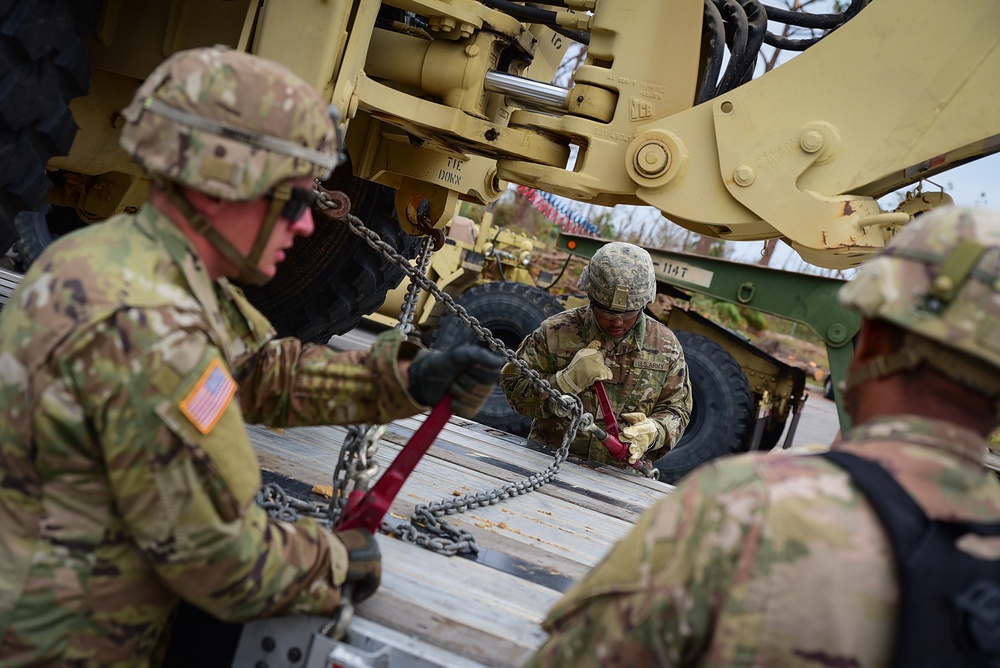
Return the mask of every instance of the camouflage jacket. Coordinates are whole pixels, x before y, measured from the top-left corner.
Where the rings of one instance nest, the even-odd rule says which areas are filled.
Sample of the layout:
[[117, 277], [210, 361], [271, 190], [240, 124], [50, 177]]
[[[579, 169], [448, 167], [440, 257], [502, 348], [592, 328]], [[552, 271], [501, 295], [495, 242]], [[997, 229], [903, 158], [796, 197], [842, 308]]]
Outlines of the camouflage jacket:
[[211, 281], [193, 247], [172, 223], [147, 204], [136, 216], [122, 216], [60, 239], [37, 260], [0, 317], [0, 665], [146, 665], [158, 647], [168, 615], [180, 597], [227, 621], [279, 614], [328, 612], [336, 607], [348, 564], [344, 544], [309, 519], [291, 523], [272, 521], [253, 501], [261, 481], [244, 421], [279, 426], [390, 420], [421, 411], [403, 388], [396, 367], [396, 357], [413, 351], [393, 337], [378, 340], [372, 352], [343, 353], [291, 339], [274, 340], [271, 325], [226, 280]]
[[[544, 624], [552, 635], [528, 666], [665, 666], [826, 668], [830, 666], [874, 667], [887, 665], [891, 657], [899, 593], [892, 548], [878, 517], [841, 468], [820, 458], [803, 455], [766, 456], [756, 453], [719, 460], [699, 469], [644, 514], [633, 529], [591, 573], [552, 608]], [[981, 464], [987, 445], [982, 437], [957, 425], [910, 416], [896, 416], [873, 421], [850, 431], [835, 448], [874, 460], [885, 466], [931, 518], [993, 522], [1000, 520], [1000, 482]]]
[[[671, 331], [663, 324], [642, 314], [631, 331], [618, 344], [601, 332], [588, 305], [551, 316], [522, 342], [516, 356], [551, 383], [556, 372], [567, 366], [577, 352], [594, 340], [600, 340], [606, 361], [615, 376], [604, 384], [617, 416], [629, 412], [642, 412], [655, 421], [663, 446], [646, 454], [653, 461], [678, 442], [689, 420], [692, 406], [690, 382], [681, 346]], [[548, 398], [543, 399], [526, 378], [518, 376], [513, 364], [507, 364], [502, 372], [499, 382], [510, 405], [520, 414], [533, 417], [529, 439], [556, 447], [560, 446], [568, 421], [554, 415]], [[595, 461], [625, 466], [613, 460], [599, 440], [589, 434], [579, 433], [571, 447], [571, 452]], [[584, 410], [593, 414], [603, 426], [595, 393], [591, 386], [580, 394]]]

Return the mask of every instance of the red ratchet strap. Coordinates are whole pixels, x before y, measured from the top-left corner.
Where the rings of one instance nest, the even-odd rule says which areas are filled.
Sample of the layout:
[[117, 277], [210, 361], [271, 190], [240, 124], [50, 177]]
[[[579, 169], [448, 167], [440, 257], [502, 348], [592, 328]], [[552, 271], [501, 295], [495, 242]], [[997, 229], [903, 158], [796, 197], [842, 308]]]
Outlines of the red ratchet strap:
[[377, 532], [383, 518], [405, 481], [452, 415], [451, 404], [451, 396], [445, 396], [410, 439], [386, 471], [368, 491], [356, 490], [350, 494], [346, 506], [336, 527], [337, 531], [355, 528], [363, 528], [373, 533]]
[[602, 381], [595, 381], [593, 385], [601, 410], [605, 425], [605, 430], [596, 429], [595, 433], [609, 453], [611, 457], [619, 461], [624, 461], [631, 467], [647, 477], [656, 477], [657, 475], [652, 467], [645, 459], [641, 458], [634, 463], [628, 463], [629, 448], [620, 441], [618, 424]]
[[616, 439], [619, 439], [619, 429], [615, 414], [602, 381], [596, 380], [593, 385], [603, 417], [605, 425], [605, 430], [608, 434]]

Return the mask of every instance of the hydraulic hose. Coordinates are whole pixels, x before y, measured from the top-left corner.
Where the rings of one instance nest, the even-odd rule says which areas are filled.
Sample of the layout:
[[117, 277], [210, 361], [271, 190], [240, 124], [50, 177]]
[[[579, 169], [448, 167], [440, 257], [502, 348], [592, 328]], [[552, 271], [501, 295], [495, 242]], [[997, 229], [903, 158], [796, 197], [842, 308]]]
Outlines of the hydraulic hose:
[[[572, 40], [586, 44], [589, 44], [590, 35], [586, 32], [570, 30], [558, 24], [556, 12], [529, 5], [522, 5], [506, 0], [480, 0], [485, 6], [507, 14], [512, 17], [522, 22], [543, 24], [551, 28], [556, 32]], [[566, 6], [561, 2], [546, 3], [558, 6]]]
[[725, 20], [727, 44], [730, 51], [730, 60], [716, 88], [716, 96], [723, 94], [736, 86], [745, 71], [747, 65], [746, 56], [746, 50], [749, 28], [747, 17], [743, 9], [736, 0], [714, 0]]
[[721, 14], [712, 0], [706, 0], [704, 4], [704, 23], [708, 41], [708, 57], [703, 69], [702, 77], [698, 87], [695, 104], [700, 104], [714, 97], [716, 84], [720, 75], [722, 62], [724, 57], [725, 43], [723, 20]]
[[758, 55], [767, 33], [767, 16], [763, 7], [758, 0], [739, 0], [746, 16], [748, 27], [748, 34], [746, 50], [747, 66], [737, 86], [746, 83], [752, 79]]

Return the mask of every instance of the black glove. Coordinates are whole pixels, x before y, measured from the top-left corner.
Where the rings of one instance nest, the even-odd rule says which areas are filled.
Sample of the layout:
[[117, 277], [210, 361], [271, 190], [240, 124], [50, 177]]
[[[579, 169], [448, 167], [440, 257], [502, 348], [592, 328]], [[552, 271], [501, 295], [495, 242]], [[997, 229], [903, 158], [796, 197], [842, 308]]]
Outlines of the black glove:
[[414, 399], [422, 405], [433, 406], [439, 403], [447, 393], [452, 396], [452, 410], [459, 416], [470, 418], [475, 415], [489, 396], [503, 366], [503, 360], [486, 349], [472, 345], [463, 345], [450, 350], [422, 351], [414, 358], [409, 370], [409, 390]]
[[356, 528], [343, 531], [339, 531], [334, 534], [347, 548], [349, 560], [345, 585], [353, 585], [353, 602], [361, 602], [374, 594], [380, 584], [381, 570], [381, 557], [377, 542], [370, 531], [360, 528]]

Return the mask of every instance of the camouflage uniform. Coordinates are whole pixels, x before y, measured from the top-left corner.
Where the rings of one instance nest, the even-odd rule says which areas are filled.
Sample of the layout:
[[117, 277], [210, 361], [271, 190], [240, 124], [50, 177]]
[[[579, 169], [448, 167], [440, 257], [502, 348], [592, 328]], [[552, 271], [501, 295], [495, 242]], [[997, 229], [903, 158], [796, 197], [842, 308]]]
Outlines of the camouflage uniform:
[[[892, 550], [879, 520], [842, 468], [816, 457], [747, 455], [719, 460], [697, 470], [670, 495], [651, 507], [600, 565], [553, 607], [543, 625], [553, 635], [527, 666], [760, 666], [773, 667], [886, 666], [891, 655], [898, 594]], [[850, 431], [837, 448], [877, 461], [887, 468], [930, 517], [991, 522], [1000, 517], [1000, 483], [981, 464], [986, 445], [983, 437], [950, 423], [900, 416], [880, 419]]]
[[[680, 344], [668, 327], [641, 313], [632, 330], [618, 343], [602, 334], [589, 307], [579, 307], [551, 317], [521, 343], [517, 356], [548, 381], [556, 372], [566, 366], [577, 352], [591, 341], [599, 339], [607, 363], [615, 377], [604, 383], [611, 403], [619, 415], [628, 412], [641, 412], [653, 419], [665, 435], [663, 447], [646, 454], [653, 461], [676, 444], [688, 423], [691, 411], [691, 392], [687, 369]], [[499, 382], [510, 404], [518, 413], [534, 417], [528, 439], [558, 447], [566, 431], [567, 421], [554, 415], [548, 398], [543, 399], [527, 380], [516, 375], [513, 364], [504, 368]], [[624, 467], [623, 463], [612, 460], [603, 444], [591, 434], [580, 433], [571, 446], [571, 453], [596, 461]], [[600, 412], [594, 391], [591, 386], [579, 394], [584, 410], [598, 417]]]
[[[399, 376], [397, 364], [418, 352], [394, 332], [381, 337], [370, 352], [339, 353], [292, 339], [276, 340], [270, 323], [225, 278], [213, 279], [188, 236], [159, 210], [148, 204], [135, 216], [120, 216], [60, 239], [36, 261], [0, 317], [0, 664], [142, 666], [156, 661], [169, 615], [180, 597], [224, 620], [238, 621], [284, 613], [328, 613], [336, 607], [349, 569], [349, 547], [308, 518], [294, 523], [272, 521], [253, 501], [262, 480], [244, 421], [278, 426], [387, 421], [421, 411]], [[256, 235], [265, 242], [291, 197], [291, 182], [325, 175], [338, 163], [336, 131], [326, 103], [304, 82], [276, 64], [222, 48], [177, 53], [149, 76], [124, 114], [123, 148], [136, 156], [194, 229], [220, 249], [227, 243], [172, 185], [177, 182], [226, 201], [272, 201]], [[246, 257], [228, 256], [251, 281], [260, 253]]]
[[137, 666], [146, 663], [179, 596], [228, 621], [284, 613], [326, 613], [335, 608], [347, 566], [345, 546], [307, 518], [293, 524], [270, 520], [254, 502], [261, 474], [243, 422], [284, 426], [390, 420], [422, 410], [408, 396], [395, 369], [401, 345], [393, 333], [380, 339], [373, 352], [335, 353], [332, 349], [288, 339], [274, 340], [271, 325], [226, 280], [211, 281], [186, 236], [149, 204], [136, 217], [122, 216], [59, 240], [35, 263], [0, 319], [0, 570], [0, 661]]

